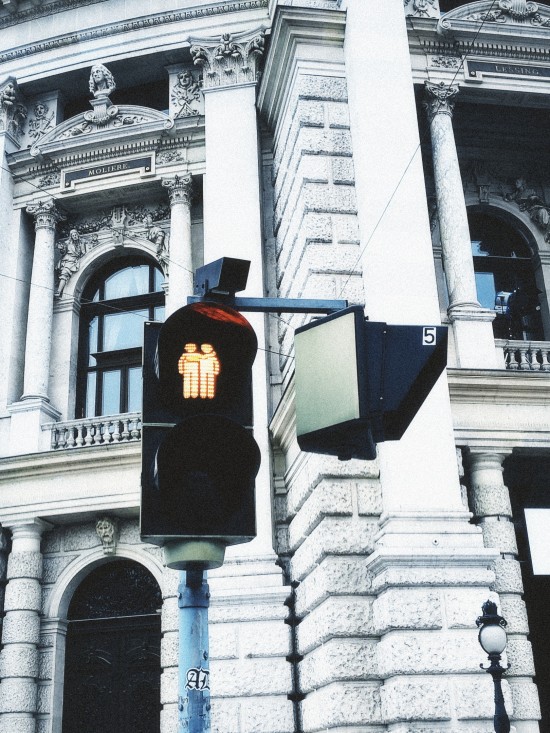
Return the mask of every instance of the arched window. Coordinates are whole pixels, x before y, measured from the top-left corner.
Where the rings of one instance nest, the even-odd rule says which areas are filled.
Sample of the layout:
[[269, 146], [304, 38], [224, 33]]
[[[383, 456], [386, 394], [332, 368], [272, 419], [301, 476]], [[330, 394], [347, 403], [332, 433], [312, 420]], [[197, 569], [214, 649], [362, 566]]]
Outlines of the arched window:
[[80, 322], [80, 335], [76, 417], [91, 417], [99, 415], [112, 415], [141, 410], [141, 359], [144, 321], [149, 320], [163, 321], [164, 317], [164, 294], [162, 290], [163, 275], [159, 268], [145, 259], [128, 258], [117, 260], [100, 270], [88, 284], [83, 292]]
[[529, 246], [519, 231], [501, 219], [483, 212], [469, 212], [469, 222], [478, 300], [483, 307], [496, 311], [496, 317], [493, 323], [495, 337], [516, 340], [543, 340], [543, 335], [538, 290], [535, 281]]

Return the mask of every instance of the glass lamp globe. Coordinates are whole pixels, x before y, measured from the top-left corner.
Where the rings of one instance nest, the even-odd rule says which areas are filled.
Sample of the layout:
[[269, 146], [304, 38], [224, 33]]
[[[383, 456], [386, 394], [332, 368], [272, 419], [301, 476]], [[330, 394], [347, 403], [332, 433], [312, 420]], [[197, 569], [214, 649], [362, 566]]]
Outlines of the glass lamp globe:
[[507, 637], [505, 629], [501, 626], [496, 624], [488, 624], [482, 626], [479, 632], [479, 643], [487, 654], [502, 654], [506, 647], [507, 641]]

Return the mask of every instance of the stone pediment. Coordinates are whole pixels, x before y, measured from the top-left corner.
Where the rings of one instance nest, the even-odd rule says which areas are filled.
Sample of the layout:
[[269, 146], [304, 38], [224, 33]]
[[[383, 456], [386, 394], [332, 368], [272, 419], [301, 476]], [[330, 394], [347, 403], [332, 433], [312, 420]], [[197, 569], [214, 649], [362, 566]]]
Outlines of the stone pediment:
[[548, 32], [550, 28], [550, 6], [528, 0], [476, 0], [478, 1], [463, 5], [443, 15], [438, 23], [438, 31], [444, 35], [451, 35], [455, 37], [466, 36], [475, 37], [477, 43], [487, 38], [514, 36], [522, 41], [530, 39], [539, 45], [542, 39], [548, 44], [550, 40]]
[[30, 149], [31, 155], [38, 157], [46, 153], [50, 153], [61, 147], [65, 150], [72, 144], [80, 145], [84, 142], [89, 142], [94, 144], [103, 143], [113, 139], [128, 135], [132, 136], [132, 131], [136, 130], [141, 135], [174, 129], [174, 120], [167, 114], [150, 108], [133, 105], [111, 105], [106, 107], [103, 115], [98, 115], [97, 110], [90, 110], [75, 116], [63, 122], [39, 139]]

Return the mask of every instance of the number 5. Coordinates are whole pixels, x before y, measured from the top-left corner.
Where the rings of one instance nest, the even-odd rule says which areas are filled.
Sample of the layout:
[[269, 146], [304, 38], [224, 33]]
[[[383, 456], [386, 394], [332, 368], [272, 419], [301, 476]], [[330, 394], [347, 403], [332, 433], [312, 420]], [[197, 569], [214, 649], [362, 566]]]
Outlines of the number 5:
[[422, 335], [422, 346], [434, 346], [436, 343], [436, 327], [424, 327]]

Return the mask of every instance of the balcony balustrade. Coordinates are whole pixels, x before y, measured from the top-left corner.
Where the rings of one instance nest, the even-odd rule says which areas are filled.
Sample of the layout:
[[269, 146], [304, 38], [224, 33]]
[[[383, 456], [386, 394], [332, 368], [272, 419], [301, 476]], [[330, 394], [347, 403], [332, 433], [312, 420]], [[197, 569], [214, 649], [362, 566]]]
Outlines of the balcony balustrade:
[[507, 370], [529, 371], [537, 371], [550, 372], [550, 342], [540, 341], [514, 341], [497, 339], [495, 342], [496, 348], [502, 350], [504, 359], [505, 366]]
[[123, 415], [103, 416], [63, 422], [50, 423], [43, 425], [42, 430], [51, 432], [51, 438], [50, 449], [57, 450], [78, 448], [98, 445], [117, 444], [141, 440], [141, 413], [128, 413]]

